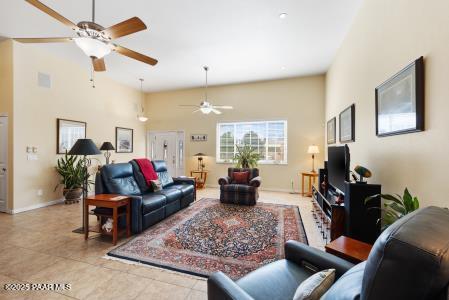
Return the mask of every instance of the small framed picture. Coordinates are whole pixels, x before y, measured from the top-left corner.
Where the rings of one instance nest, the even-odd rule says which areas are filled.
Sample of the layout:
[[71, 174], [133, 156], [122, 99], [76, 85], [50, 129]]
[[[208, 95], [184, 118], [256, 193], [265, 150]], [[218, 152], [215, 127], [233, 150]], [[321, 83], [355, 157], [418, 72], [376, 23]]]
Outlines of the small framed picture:
[[86, 131], [87, 123], [85, 122], [62, 119], [57, 118], [57, 154], [63, 154], [69, 151], [78, 139], [82, 139], [86, 138]]
[[132, 153], [133, 151], [133, 129], [126, 128], [116, 127], [116, 152], [119, 153]]
[[203, 142], [207, 141], [207, 134], [192, 134], [191, 137], [191, 141], [194, 142]]
[[415, 132], [424, 130], [424, 58], [420, 57], [398, 73], [376, 88], [375, 93], [376, 127], [376, 135], [380, 137]]
[[332, 144], [336, 143], [336, 117], [333, 118], [327, 122], [327, 144]]
[[339, 118], [339, 140], [341, 143], [354, 142], [355, 140], [355, 104], [353, 104], [347, 108], [340, 113]]

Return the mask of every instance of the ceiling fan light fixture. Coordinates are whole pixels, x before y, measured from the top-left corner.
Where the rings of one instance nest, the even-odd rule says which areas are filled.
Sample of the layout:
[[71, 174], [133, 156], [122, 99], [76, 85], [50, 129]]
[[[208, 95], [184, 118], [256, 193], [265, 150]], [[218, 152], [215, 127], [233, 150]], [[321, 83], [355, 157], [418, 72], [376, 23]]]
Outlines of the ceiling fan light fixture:
[[148, 117], [143, 116], [139, 116], [138, 119], [139, 121], [144, 122], [148, 121]]
[[77, 37], [79, 38], [74, 38], [74, 40], [76, 44], [87, 56], [95, 58], [100, 59], [109, 54], [112, 50], [110, 45], [100, 40], [94, 38], [86, 37]]
[[203, 114], [207, 114], [211, 113], [212, 109], [211, 107], [201, 107], [200, 109]]

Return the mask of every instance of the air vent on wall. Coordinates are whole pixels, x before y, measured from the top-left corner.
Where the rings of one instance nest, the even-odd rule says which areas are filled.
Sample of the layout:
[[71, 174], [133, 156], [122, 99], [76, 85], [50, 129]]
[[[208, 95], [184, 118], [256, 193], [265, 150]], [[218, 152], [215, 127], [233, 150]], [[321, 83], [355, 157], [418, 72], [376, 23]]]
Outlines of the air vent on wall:
[[51, 88], [51, 78], [49, 74], [45, 74], [45, 73], [38, 72], [38, 86], [40, 87], [47, 88]]

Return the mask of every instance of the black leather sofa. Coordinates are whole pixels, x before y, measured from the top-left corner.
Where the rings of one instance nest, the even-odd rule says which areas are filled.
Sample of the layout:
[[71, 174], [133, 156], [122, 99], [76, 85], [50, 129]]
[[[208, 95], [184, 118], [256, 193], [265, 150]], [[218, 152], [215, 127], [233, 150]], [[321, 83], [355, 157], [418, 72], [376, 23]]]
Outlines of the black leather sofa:
[[153, 193], [153, 189], [147, 185], [143, 175], [135, 160], [128, 163], [123, 163], [104, 165], [96, 176], [95, 189], [95, 194], [118, 194], [131, 196], [132, 200], [131, 205], [131, 225], [133, 233], [139, 233], [156, 223], [166, 218], [181, 209], [186, 207], [195, 200], [196, 193], [194, 180], [189, 178], [172, 178], [168, 173], [165, 161], [152, 161], [153, 166], [161, 182], [163, 189]]
[[321, 299], [328, 300], [418, 300], [427, 299], [448, 300], [449, 266], [449, 210], [442, 208], [428, 207], [419, 210], [402, 218], [386, 229], [375, 242], [367, 261], [356, 265], [324, 252], [294, 241], [287, 242], [285, 246], [285, 254], [286, 258], [267, 265], [247, 275], [235, 282], [221, 272], [213, 274], [208, 280], [208, 299], [215, 300], [241, 299], [245, 300], [256, 299], [267, 299], [271, 300], [292, 299], [297, 288], [301, 282], [317, 271], [332, 268], [336, 269], [337, 280], [330, 289]]

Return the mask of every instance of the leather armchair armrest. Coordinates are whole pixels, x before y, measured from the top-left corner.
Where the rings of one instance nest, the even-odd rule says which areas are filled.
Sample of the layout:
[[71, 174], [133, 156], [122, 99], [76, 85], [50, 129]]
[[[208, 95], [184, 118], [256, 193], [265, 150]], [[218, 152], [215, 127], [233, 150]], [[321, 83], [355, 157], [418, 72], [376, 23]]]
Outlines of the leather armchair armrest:
[[354, 266], [354, 264], [333, 255], [317, 249], [311, 247], [302, 243], [295, 241], [290, 240], [286, 242], [285, 247], [285, 255], [286, 259], [292, 261], [297, 264], [308, 268], [315, 269], [318, 271], [332, 268], [336, 270], [337, 279], [341, 276]]
[[180, 184], [184, 183], [192, 185], [195, 185], [195, 178], [193, 177], [173, 177], [173, 180], [175, 184]]
[[129, 196], [131, 199], [131, 229], [133, 233], [138, 233], [142, 232], [142, 197], [140, 196]]
[[228, 176], [224, 177], [219, 178], [218, 182], [220, 186], [223, 185], [225, 185], [230, 184], [231, 180], [232, 179]]
[[233, 281], [222, 272], [217, 272], [212, 275], [208, 278], [207, 285], [208, 300], [255, 300], [249, 295]]
[[261, 184], [262, 178], [259, 176], [257, 176], [250, 180], [249, 185], [255, 187], [259, 187]]

